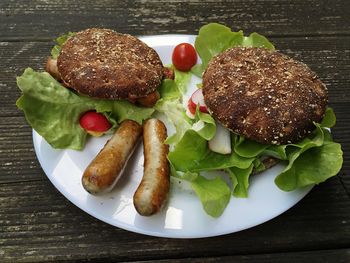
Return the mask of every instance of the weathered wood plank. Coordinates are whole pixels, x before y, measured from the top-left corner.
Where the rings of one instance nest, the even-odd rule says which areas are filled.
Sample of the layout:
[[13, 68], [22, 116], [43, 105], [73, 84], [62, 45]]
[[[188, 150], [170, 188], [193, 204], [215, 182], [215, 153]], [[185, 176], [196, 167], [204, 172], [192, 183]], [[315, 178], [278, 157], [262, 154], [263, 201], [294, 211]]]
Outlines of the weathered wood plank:
[[[95, 260], [99, 262], [118, 261], [153, 261], [158, 258], [164, 262], [248, 262], [350, 262], [350, 177], [350, 116], [350, 73], [350, 22], [349, 18], [350, 2], [345, 0], [327, 1], [247, 0], [225, 1], [109, 1], [78, 1], [59, 0], [43, 1], [7, 0], [0, 3], [0, 66], [0, 262], [76, 261]], [[31, 138], [31, 129], [26, 123], [22, 113], [16, 109], [15, 102], [20, 93], [15, 84], [15, 78], [27, 65], [40, 70], [53, 44], [50, 40], [62, 33], [94, 26], [112, 28], [118, 31], [135, 35], [145, 35], [171, 33], [182, 33], [197, 34], [199, 27], [209, 22], [218, 22], [226, 24], [236, 30], [242, 29], [249, 33], [255, 31], [271, 37], [278, 49], [305, 62], [320, 75], [329, 88], [330, 104], [335, 109], [338, 119], [337, 125], [332, 131], [335, 139], [343, 144], [344, 156], [344, 165], [339, 175], [316, 187], [295, 207], [270, 222], [242, 232], [213, 238], [191, 240], [165, 239], [150, 237], [128, 232], [108, 225], [93, 218], [74, 206], [54, 188], [45, 176], [36, 159]]]
[[304, 250], [317, 250], [347, 248], [350, 242], [350, 200], [341, 185], [338, 178], [334, 178], [316, 187], [296, 206], [282, 215], [264, 224], [248, 230], [229, 235], [211, 238], [190, 240], [168, 239], [161, 239], [128, 232], [101, 222], [82, 212], [57, 192], [48, 180], [7, 184], [2, 184], [0, 188], [0, 240], [2, 262], [21, 261], [44, 261], [112, 258], [116, 261], [121, 261], [181, 258], [212, 257], [252, 254], [261, 254], [289, 252]]
[[18, 117], [4, 117], [0, 118], [0, 128], [1, 132], [0, 141], [0, 184], [6, 182], [11, 182], [44, 179], [44, 174], [36, 158], [32, 141], [32, 130], [26, 122], [24, 116], [20, 116]]
[[[218, 262], [223, 263], [228, 262], [243, 263], [247, 262], [262, 263], [271, 263], [275, 262], [282, 263], [287, 262], [310, 263], [310, 262], [327, 263], [332, 262], [345, 263], [350, 261], [350, 249], [337, 249], [333, 250], [322, 250], [302, 252], [281, 253], [267, 254], [240, 255], [234, 256], [215, 257], [187, 258], [183, 259], [183, 258], [160, 260], [156, 262], [162, 263], [169, 262], [175, 263], [176, 262], [180, 263], [191, 262], [202, 262], [200, 263]], [[100, 259], [96, 262], [113, 262], [113, 259], [109, 258], [107, 259]], [[131, 261], [133, 263], [152, 262], [150, 261]]]
[[[279, 50], [308, 64], [321, 78], [325, 82], [329, 89], [330, 103], [345, 102], [350, 101], [350, 67], [349, 62], [350, 52], [350, 48], [348, 44], [350, 41], [350, 37], [329, 38], [312, 37], [314, 38], [270, 38]], [[20, 75], [26, 67], [31, 67], [38, 70], [42, 70], [45, 60], [49, 56], [53, 43], [51, 42], [2, 42], [0, 45], [0, 55], [2, 62], [0, 65], [0, 116], [20, 116], [21, 112], [15, 107], [15, 100], [19, 97], [20, 93], [15, 83], [16, 76]]]
[[197, 0], [187, 1], [87, 1], [70, 1], [66, 0], [38, 1], [13, 0], [0, 3], [0, 25], [1, 39], [45, 39], [52, 38], [68, 29], [76, 31], [88, 27], [107, 27], [116, 29], [121, 32], [127, 32], [140, 35], [149, 34], [182, 33], [196, 33], [200, 26], [210, 22], [218, 22], [226, 24], [236, 30], [243, 29], [248, 32], [256, 31], [268, 35], [321, 35], [350, 34], [350, 28], [349, 15], [350, 5], [349, 1], [335, 0], [331, 4], [326, 0], [320, 1], [313, 0], [307, 1], [280, 1], [276, 0], [258, 1], [237, 0], [233, 1], [201, 1]]
[[332, 134], [335, 141], [339, 142], [342, 146], [344, 162], [343, 161], [343, 166], [339, 174], [340, 179], [348, 193], [350, 199], [350, 131], [350, 103], [335, 103], [331, 105], [335, 112], [337, 117], [337, 121], [336, 125], [332, 130]]

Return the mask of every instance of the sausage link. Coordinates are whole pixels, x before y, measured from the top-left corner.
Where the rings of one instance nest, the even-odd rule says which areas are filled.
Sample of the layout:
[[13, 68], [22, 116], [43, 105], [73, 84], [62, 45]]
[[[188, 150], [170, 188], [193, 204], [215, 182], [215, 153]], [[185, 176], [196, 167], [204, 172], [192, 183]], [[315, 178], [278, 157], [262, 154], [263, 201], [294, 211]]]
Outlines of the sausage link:
[[[135, 99], [129, 99], [129, 101], [134, 104], [136, 99], [136, 103], [144, 107], [153, 107], [159, 99], [160, 97], [160, 95], [158, 91], [156, 91], [154, 92], [147, 95], [147, 96]], [[174, 80], [175, 79], [175, 75], [174, 70], [168, 67], [163, 67], [163, 78], [166, 79], [170, 79]]]
[[162, 205], [166, 199], [169, 191], [170, 182], [169, 171], [170, 171], [167, 156], [169, 149], [168, 145], [164, 144], [164, 142], [167, 136], [167, 131], [165, 125], [160, 120], [154, 119], [149, 119], [144, 123], [143, 128], [144, 163], [144, 174], [141, 182], [134, 195], [133, 200], [135, 208], [140, 215], [149, 216], [159, 211]]
[[45, 65], [45, 71], [49, 73], [52, 76], [58, 81], [61, 81], [61, 77], [58, 70], [57, 64], [57, 60], [52, 58], [53, 57], [49, 57]]
[[136, 145], [142, 133], [142, 126], [135, 121], [125, 120], [120, 125], [118, 129], [112, 137], [105, 145], [92, 162], [88, 166], [85, 171], [82, 178], [82, 183], [85, 190], [92, 194], [96, 194], [109, 191], [113, 188], [122, 173], [124, 168]]
[[160, 97], [160, 95], [158, 91], [156, 91], [147, 95], [147, 96], [136, 99], [137, 104], [138, 104], [144, 107], [153, 107], [159, 99]]

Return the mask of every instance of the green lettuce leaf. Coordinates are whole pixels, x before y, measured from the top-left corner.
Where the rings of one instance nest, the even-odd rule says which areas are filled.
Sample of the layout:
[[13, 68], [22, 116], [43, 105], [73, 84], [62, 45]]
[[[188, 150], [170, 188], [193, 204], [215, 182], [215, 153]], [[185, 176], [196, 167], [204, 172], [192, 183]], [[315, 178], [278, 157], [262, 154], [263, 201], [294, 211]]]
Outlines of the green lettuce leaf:
[[[119, 100], [114, 101], [112, 100], [106, 100], [102, 101], [98, 100], [94, 100], [95, 104], [95, 108], [97, 112], [110, 112], [110, 116], [117, 120], [118, 124], [119, 123], [127, 119], [136, 121], [140, 124], [142, 124], [143, 120], [150, 118], [154, 111], [154, 109], [153, 108], [149, 108], [139, 107], [127, 101]], [[105, 104], [108, 106], [103, 111], [100, 109], [100, 105], [102, 105]]]
[[242, 136], [238, 136], [239, 138], [238, 142], [234, 145], [234, 151], [239, 155], [243, 157], [252, 158], [250, 157], [255, 157], [261, 154], [268, 146], [269, 145], [259, 143], [245, 138]]
[[224, 155], [213, 152], [208, 148], [207, 141], [202, 137], [195, 131], [189, 128], [185, 133], [179, 142], [175, 146], [174, 150], [167, 155], [169, 160], [177, 171], [187, 172], [188, 171], [194, 172], [225, 169], [232, 167], [238, 167], [244, 169], [248, 168], [254, 160], [254, 158], [245, 158], [233, 153], [229, 155]]
[[203, 64], [198, 64], [194, 65], [191, 69], [191, 73], [200, 78], [202, 78], [202, 74], [204, 71]]
[[211, 116], [210, 114], [204, 113], [200, 111], [198, 106], [197, 105], [195, 117], [195, 122], [192, 126], [192, 129], [196, 131], [201, 137], [208, 141], [213, 138], [216, 132], [216, 125], [215, 121]]
[[236, 32], [232, 32], [231, 29], [223, 25], [215, 23], [210, 23], [200, 28], [199, 33], [195, 41], [195, 47], [197, 52], [201, 58], [203, 64], [202, 68], [205, 69], [212, 57], [222, 52], [231, 47], [238, 46], [242, 45], [243, 39], [244, 39], [242, 31]]
[[249, 177], [251, 174], [254, 166], [253, 164], [248, 167], [249, 168], [243, 169], [242, 169], [235, 167], [230, 168], [226, 170], [228, 172], [232, 182], [233, 190], [233, 195], [236, 197], [246, 198], [248, 197]]
[[178, 89], [182, 95], [186, 93], [187, 92], [188, 84], [190, 81], [192, 77], [192, 76], [191, 72], [185, 72], [177, 70], [173, 65], [172, 68], [174, 70], [175, 76], [174, 82], [175, 82], [178, 88]]
[[322, 131], [323, 129], [324, 137], [324, 143], [328, 142], [332, 142], [333, 140], [332, 136], [330, 132], [327, 128], [323, 128]]
[[193, 189], [201, 201], [201, 202], [206, 213], [213, 217], [218, 217], [222, 214], [230, 200], [231, 195], [231, 191], [227, 184], [219, 177], [212, 180], [207, 179], [203, 176], [199, 176], [194, 180], [192, 181], [191, 185]]
[[242, 46], [247, 47], [258, 47], [270, 49], [270, 50], [274, 50], [275, 48], [271, 42], [265, 37], [255, 32], [252, 33], [248, 36], [250, 37], [244, 37], [244, 38], [242, 42]]
[[170, 170], [171, 176], [184, 180], [191, 182], [195, 180], [199, 175], [199, 173], [195, 172], [189, 172], [191, 171], [184, 172], [176, 171], [176, 170], [172, 164], [170, 162]]
[[286, 160], [288, 159], [286, 151], [286, 147], [289, 145], [272, 145], [265, 149], [262, 154], [263, 155], [274, 157], [281, 160]]
[[215, 23], [210, 23], [200, 28], [199, 33], [195, 41], [195, 47], [197, 52], [201, 58], [202, 62], [202, 66], [196, 66], [192, 71], [199, 77], [203, 71], [207, 66], [212, 57], [221, 53], [227, 49], [233, 47], [241, 46], [252, 47], [264, 47], [269, 49], [274, 50], [274, 46], [264, 37], [256, 33], [252, 33], [249, 37], [244, 37], [242, 30], [237, 32], [232, 32], [231, 29], [223, 25]]
[[21, 76], [17, 78], [17, 84], [23, 93], [16, 103], [19, 108], [24, 111], [25, 116], [29, 124], [55, 148], [69, 148], [78, 150], [83, 148], [87, 134], [79, 125], [79, 118], [82, 112], [93, 109], [93, 102], [88, 100], [84, 97], [80, 98], [74, 93], [65, 88], [47, 73], [38, 73], [29, 68]]
[[126, 119], [131, 119], [141, 123], [143, 119], [150, 117], [154, 110], [149, 108], [141, 108], [125, 101], [99, 100], [77, 95], [69, 89], [64, 87], [49, 74], [45, 72], [37, 72], [28, 67], [21, 76], [17, 78], [17, 84], [22, 93], [16, 104], [24, 113], [29, 124], [54, 148], [68, 148], [78, 150], [83, 149], [87, 134], [79, 125], [79, 119], [82, 114], [89, 110], [95, 110], [103, 113], [107, 116], [109, 120], [114, 119], [113, 123], [120, 122]]
[[175, 128], [176, 132], [172, 135], [167, 138], [165, 142], [167, 144], [174, 144], [178, 142], [180, 140], [187, 130], [191, 128], [191, 120], [186, 116], [185, 111], [182, 105], [179, 101], [180, 100], [173, 100], [161, 99], [156, 103], [155, 108], [158, 112], [165, 114], [169, 122], [173, 124]]
[[193, 130], [189, 129], [184, 134], [180, 139], [181, 139], [175, 146], [174, 151], [169, 152], [168, 157], [169, 160], [177, 171], [183, 171], [181, 172], [192, 171], [192, 167], [199, 166], [195, 164], [200, 160], [203, 159], [206, 153], [207, 145], [207, 141], [200, 136]]
[[174, 70], [175, 74], [175, 80], [168, 79], [164, 80], [160, 88], [161, 99], [156, 103], [155, 107], [156, 111], [165, 115], [168, 120], [175, 128], [176, 132], [170, 136], [166, 139], [165, 143], [170, 144], [174, 144], [178, 142], [186, 131], [192, 127], [192, 121], [186, 116], [184, 107], [182, 105], [182, 95], [186, 93], [188, 84], [191, 79], [192, 75], [190, 72], [183, 72], [179, 71], [174, 67], [172, 65], [168, 66]]
[[256, 158], [253, 162], [254, 168], [253, 166], [253, 171], [254, 169], [255, 173], [259, 173], [265, 171], [266, 169], [266, 168], [263, 162], [258, 158]]
[[327, 107], [324, 118], [323, 119], [320, 125], [322, 126], [320, 127], [325, 127], [329, 128], [333, 127], [336, 123], [336, 117], [334, 112], [332, 108], [328, 107]]
[[[324, 118], [320, 124], [316, 124], [316, 129], [307, 137], [301, 141], [295, 144], [278, 145], [274, 145], [270, 146], [263, 151], [262, 155], [271, 156], [283, 160], [292, 159], [286, 155], [293, 151], [294, 147], [301, 149], [298, 153], [299, 154], [308, 149], [312, 146], [313, 147], [322, 145], [324, 140], [332, 141], [331, 135], [330, 135], [329, 131], [320, 128], [325, 127], [329, 128], [334, 126], [336, 122], [336, 118], [333, 109], [329, 107], [327, 107]], [[327, 138], [324, 137], [327, 136]]]
[[312, 134], [300, 142], [299, 143], [287, 145], [286, 151], [289, 161], [288, 165], [275, 179], [276, 186], [285, 191], [291, 191], [297, 188], [303, 187], [314, 184], [317, 184], [338, 173], [341, 167], [343, 161], [341, 148], [339, 144], [332, 142], [328, 131], [320, 126], [319, 124], [315, 124], [316, 128]]
[[285, 191], [291, 191], [306, 186], [320, 183], [337, 174], [341, 169], [343, 160], [342, 157], [342, 152], [340, 144], [332, 142], [328, 142], [321, 146], [312, 148], [306, 151], [299, 156], [283, 172], [276, 177], [275, 182], [279, 188]]
[[178, 99], [181, 95], [181, 93], [175, 81], [170, 79], [164, 79], [159, 89], [160, 97], [164, 100], [169, 100]]
[[61, 36], [56, 39], [56, 44], [51, 51], [51, 55], [53, 59], [57, 59], [61, 50], [61, 49], [63, 45], [68, 39], [76, 34], [75, 32], [69, 32]]

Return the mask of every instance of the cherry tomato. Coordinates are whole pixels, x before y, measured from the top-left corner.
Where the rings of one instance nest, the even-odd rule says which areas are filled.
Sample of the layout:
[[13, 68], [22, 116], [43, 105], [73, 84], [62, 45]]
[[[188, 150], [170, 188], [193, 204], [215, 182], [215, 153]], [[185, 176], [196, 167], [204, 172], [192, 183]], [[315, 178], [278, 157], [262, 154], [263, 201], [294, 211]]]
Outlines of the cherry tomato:
[[86, 111], [80, 118], [79, 122], [81, 127], [87, 131], [89, 133], [95, 136], [99, 136], [111, 128], [112, 125], [111, 125], [106, 117], [102, 114], [95, 111]]
[[197, 60], [197, 55], [196, 51], [192, 45], [188, 43], [181, 43], [175, 47], [172, 56], [172, 62], [177, 69], [181, 71], [188, 71], [196, 64]]

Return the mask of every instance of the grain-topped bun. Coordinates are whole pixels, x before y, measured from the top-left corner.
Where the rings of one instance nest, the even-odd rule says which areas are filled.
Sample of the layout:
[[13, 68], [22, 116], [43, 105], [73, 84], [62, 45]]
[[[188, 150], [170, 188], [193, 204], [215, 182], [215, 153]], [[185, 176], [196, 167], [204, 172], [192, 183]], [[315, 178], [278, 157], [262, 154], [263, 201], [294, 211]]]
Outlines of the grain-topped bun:
[[256, 141], [267, 144], [284, 144], [298, 141], [303, 138], [314, 129], [313, 122], [320, 122], [324, 115], [328, 98], [326, 87], [319, 79], [306, 65], [276, 51], [272, 51], [262, 48], [230, 48], [212, 59], [203, 75], [203, 93], [206, 105], [211, 113], [222, 125], [236, 133]]
[[65, 85], [73, 89], [82, 94], [97, 98], [110, 99], [134, 99], [147, 96], [149, 94], [156, 91], [160, 84], [163, 76], [162, 67], [162, 63], [158, 55], [154, 50], [138, 39], [130, 35], [118, 33], [112, 30], [92, 28], [77, 33], [77, 34], [69, 39], [63, 46], [57, 61], [58, 70]]

